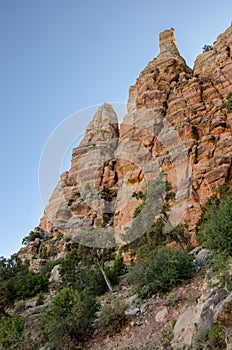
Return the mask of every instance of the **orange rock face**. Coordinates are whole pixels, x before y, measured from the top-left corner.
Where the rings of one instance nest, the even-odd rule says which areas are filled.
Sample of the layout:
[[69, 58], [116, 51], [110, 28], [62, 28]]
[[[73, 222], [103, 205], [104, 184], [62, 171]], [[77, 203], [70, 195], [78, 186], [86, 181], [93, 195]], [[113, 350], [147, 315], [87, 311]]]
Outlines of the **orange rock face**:
[[[63, 174], [50, 200], [40, 224], [42, 229], [53, 234], [57, 230], [69, 238], [90, 234], [93, 228], [111, 228], [107, 235], [114, 235], [114, 244], [122, 244], [125, 229], [131, 225], [135, 208], [142, 203], [132, 196], [134, 192], [148, 190], [148, 184], [162, 172], [171, 183], [177, 199], [172, 208], [170, 219], [173, 225], [186, 222], [192, 233], [201, 212], [201, 207], [215, 191], [219, 184], [226, 183], [232, 185], [232, 169], [231, 165], [232, 155], [232, 114], [223, 108], [228, 92], [232, 91], [232, 26], [218, 37], [213, 49], [198, 56], [192, 71], [186, 64], [184, 59], [180, 56], [175, 40], [173, 28], [160, 34], [160, 54], [150, 62], [140, 74], [135, 84], [129, 90], [128, 111], [119, 129], [116, 115], [111, 106], [107, 104], [103, 105], [93, 118], [79, 147], [73, 150], [71, 170]], [[100, 230], [99, 235], [105, 235]]]
[[[232, 138], [231, 130], [232, 114], [221, 108], [226, 99], [228, 92], [232, 90], [232, 26], [217, 39], [212, 50], [198, 56], [192, 72], [186, 65], [184, 61], [180, 56], [175, 42], [173, 29], [160, 34], [160, 53], [141, 73], [136, 83], [130, 90], [129, 103], [131, 104], [129, 111], [138, 111], [142, 107], [154, 112], [155, 120], [165, 120], [177, 133], [179, 137], [179, 144], [182, 150], [187, 150], [189, 167], [191, 167], [191, 193], [189, 197], [189, 204], [182, 219], [186, 221], [192, 230], [200, 214], [200, 208], [213, 193], [219, 184], [226, 182], [231, 184], [231, 172]], [[177, 168], [172, 159], [172, 146], [171, 137], [167, 132], [165, 137], [170, 139], [170, 145], [163, 147], [155, 141], [150, 142], [150, 150], [152, 154], [152, 159], [163, 162], [162, 167], [175, 189], [179, 178], [174, 176], [173, 168]], [[152, 130], [155, 124], [150, 120], [143, 126], [147, 125], [147, 145], [152, 138]], [[144, 136], [140, 135], [135, 137], [135, 131], [138, 126], [139, 120], [133, 130], [130, 129], [130, 137], [142, 144]], [[124, 131], [127, 127], [123, 126], [119, 129]], [[170, 157], [169, 162], [166, 154], [168, 153]]]

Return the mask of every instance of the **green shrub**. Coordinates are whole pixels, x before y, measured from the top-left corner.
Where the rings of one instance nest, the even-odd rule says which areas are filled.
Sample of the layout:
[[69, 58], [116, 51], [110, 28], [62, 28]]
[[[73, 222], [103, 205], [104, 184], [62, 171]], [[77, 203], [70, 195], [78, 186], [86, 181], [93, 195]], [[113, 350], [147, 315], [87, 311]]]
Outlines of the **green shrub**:
[[68, 288], [61, 289], [54, 298], [51, 304], [50, 310], [45, 315], [45, 323], [44, 330], [45, 336], [48, 340], [49, 345], [57, 350], [68, 350], [83, 340], [89, 326], [93, 320], [95, 312], [99, 309], [95, 299], [89, 295], [87, 291], [77, 292], [79, 291], [74, 291]]
[[193, 340], [193, 350], [205, 350], [209, 349], [216, 350], [222, 350], [226, 348], [225, 337], [225, 333], [221, 328], [219, 325], [215, 324], [209, 329], [202, 327], [198, 328], [197, 332]]
[[204, 327], [199, 327], [195, 336], [193, 340], [193, 347], [192, 345], [193, 350], [204, 350], [208, 349], [208, 330]]
[[217, 252], [221, 253], [232, 254], [232, 193], [228, 192], [227, 196], [219, 200], [215, 195], [208, 201], [203, 209], [203, 213], [201, 218], [197, 226], [198, 235], [198, 239], [206, 248], [211, 249]]
[[39, 293], [39, 294], [36, 301], [36, 306], [39, 306], [43, 304], [44, 302], [45, 297], [44, 293], [40, 292], [42, 293]]
[[22, 241], [22, 242], [23, 245], [27, 245], [28, 243], [33, 241], [37, 238], [43, 238], [44, 236], [43, 232], [39, 231], [30, 231], [29, 235], [24, 237]]
[[14, 350], [23, 349], [24, 338], [23, 334], [25, 321], [17, 313], [13, 313], [13, 315], [11, 316], [2, 316], [0, 319], [0, 350]]
[[29, 263], [22, 263], [18, 260], [16, 256], [13, 256], [9, 259], [4, 259], [3, 257], [0, 261], [0, 315], [4, 313], [7, 308], [12, 305], [17, 298], [25, 298], [32, 297], [41, 292], [46, 292], [48, 289], [48, 278], [38, 273], [33, 272], [29, 270]]
[[13, 301], [14, 297], [11, 292], [9, 283], [7, 282], [9, 281], [1, 281], [0, 284], [0, 316], [4, 314], [5, 313], [5, 309], [11, 305]]
[[48, 261], [45, 265], [44, 264], [41, 268], [40, 272], [42, 275], [47, 277], [48, 279], [50, 276], [51, 272], [54, 267], [55, 266], [60, 264], [62, 260], [60, 259], [53, 261]]
[[49, 290], [48, 289], [48, 279], [44, 276], [40, 274], [39, 274], [32, 271], [26, 270], [16, 276], [14, 280], [15, 280], [15, 284], [14, 286], [16, 297], [23, 298], [27, 298], [32, 297], [36, 295], [41, 292]]
[[[100, 262], [98, 252], [93, 249], [87, 248], [86, 247], [78, 248], [75, 247], [67, 256], [60, 264], [60, 269], [59, 269], [62, 281], [63, 286], [66, 286], [75, 290], [80, 290], [88, 289], [91, 294], [96, 295], [100, 295], [106, 292], [108, 288], [100, 269], [100, 264], [104, 269], [110, 281], [113, 285], [118, 283], [119, 277], [123, 272], [124, 267], [123, 258], [113, 259], [110, 254], [108, 255], [103, 252], [102, 261]], [[112, 268], [108, 266], [104, 267], [104, 259], [107, 261], [112, 259], [114, 263]]]
[[114, 260], [113, 266], [112, 268], [108, 267], [105, 268], [107, 275], [112, 285], [115, 285], [119, 283], [119, 280], [120, 276], [124, 275], [126, 271], [125, 265], [122, 257], [119, 257]]
[[77, 260], [74, 259], [74, 251], [61, 263], [60, 269], [60, 273], [62, 281], [62, 285], [80, 291], [87, 289], [94, 295], [100, 295], [107, 291], [107, 286], [101, 273], [99, 269], [95, 266], [91, 264], [90, 265], [86, 265]]
[[142, 203], [134, 210], [133, 217], [134, 218], [135, 218], [141, 213], [144, 208], [144, 203]]
[[101, 329], [104, 334], [112, 335], [118, 332], [125, 323], [126, 319], [125, 310], [126, 310], [128, 306], [124, 300], [123, 297], [116, 297], [115, 295], [111, 294], [110, 294], [101, 310], [100, 319], [99, 317], [99, 322]]
[[213, 47], [214, 46], [205, 44], [202, 48], [203, 53], [207, 52], [213, 49]]
[[213, 259], [213, 272], [216, 276], [219, 282], [219, 287], [228, 291], [228, 290], [232, 290], [232, 283], [230, 274], [229, 261], [229, 257], [224, 253], [215, 253]]
[[174, 251], [165, 247], [150, 253], [152, 254], [141, 260], [140, 260], [130, 267], [129, 272], [126, 277], [126, 281], [135, 285], [138, 293], [141, 297], [148, 297], [155, 293], [164, 293], [170, 290], [174, 286], [185, 280], [189, 280], [191, 277], [194, 270], [193, 258], [183, 251]]
[[225, 337], [225, 333], [219, 325], [215, 324], [210, 328], [208, 337], [209, 341], [209, 345], [211, 346], [211, 350], [214, 346], [214, 349], [224, 349], [226, 348]]
[[153, 250], [159, 246], [165, 245], [169, 241], [175, 241], [181, 250], [185, 250], [184, 245], [188, 247], [190, 242], [185, 225], [178, 225], [177, 227], [173, 227], [169, 220], [168, 213], [172, 204], [176, 197], [176, 195], [172, 190], [171, 182], [164, 180], [164, 175], [160, 174], [157, 178], [149, 181], [147, 185], [147, 189], [145, 193], [141, 191], [133, 193], [132, 197], [142, 201], [134, 211], [133, 216], [134, 219], [130, 227], [126, 228], [126, 232], [123, 236], [123, 240], [127, 243], [123, 250], [130, 250], [131, 255], [135, 255], [142, 252], [142, 254], [147, 254], [146, 251]]
[[222, 110], [225, 109], [226, 109], [227, 113], [232, 113], [232, 92], [229, 92], [227, 96], [227, 101], [223, 104], [222, 109]]

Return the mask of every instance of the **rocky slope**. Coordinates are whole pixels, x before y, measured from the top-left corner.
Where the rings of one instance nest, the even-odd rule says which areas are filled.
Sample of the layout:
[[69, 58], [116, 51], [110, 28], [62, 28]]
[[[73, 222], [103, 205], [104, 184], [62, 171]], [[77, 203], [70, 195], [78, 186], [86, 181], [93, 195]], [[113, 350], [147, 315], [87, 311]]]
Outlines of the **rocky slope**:
[[174, 288], [172, 291], [164, 296], [159, 296], [155, 295], [151, 298], [146, 300], [139, 300], [134, 296], [130, 296], [130, 292], [126, 290], [119, 292], [127, 301], [129, 305], [128, 311], [129, 315], [128, 322], [122, 331], [112, 337], [99, 337], [95, 336], [83, 349], [99, 350], [103, 348], [107, 350], [122, 350], [126, 349], [131, 350], [177, 350], [218, 349], [218, 347], [207, 347], [206, 340], [202, 334], [205, 329], [210, 329], [214, 323], [221, 326], [225, 331], [225, 337], [226, 341], [223, 348], [227, 350], [232, 349], [232, 332], [231, 322], [232, 292], [225, 296], [222, 290], [220, 292], [215, 285], [216, 280], [211, 267], [210, 261], [212, 256], [210, 252], [204, 249], [198, 247], [190, 253], [195, 256], [195, 261], [201, 264], [201, 267], [193, 279], [191, 283]]

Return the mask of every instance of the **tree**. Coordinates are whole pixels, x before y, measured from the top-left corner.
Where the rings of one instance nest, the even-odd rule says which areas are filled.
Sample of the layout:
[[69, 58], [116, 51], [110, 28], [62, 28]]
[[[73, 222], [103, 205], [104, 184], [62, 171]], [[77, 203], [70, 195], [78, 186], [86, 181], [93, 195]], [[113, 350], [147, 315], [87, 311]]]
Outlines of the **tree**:
[[202, 216], [197, 225], [198, 239], [205, 247], [213, 250], [219, 253], [225, 253], [228, 255], [232, 255], [232, 193], [230, 190], [225, 197], [219, 198], [216, 195], [212, 196], [203, 209]]
[[44, 315], [45, 321], [44, 331], [50, 346], [52, 346], [58, 350], [68, 350], [83, 340], [88, 328], [93, 320], [95, 312], [98, 310], [98, 305], [95, 299], [85, 290], [81, 292], [75, 291], [69, 288], [64, 288], [59, 291], [54, 298], [51, 304], [50, 310]]
[[121, 296], [117, 296], [113, 294], [109, 294], [101, 310], [99, 321], [100, 326], [103, 334], [112, 335], [118, 332], [125, 323], [126, 322], [126, 318], [125, 311], [128, 307], [127, 303], [126, 303], [124, 298]]
[[164, 247], [149, 253], [146, 257], [139, 257], [135, 264], [130, 266], [128, 275], [126, 276], [127, 282], [134, 284], [138, 293], [142, 297], [149, 297], [153, 294], [158, 292], [163, 293], [167, 292], [171, 288], [185, 280], [189, 280], [191, 277], [194, 270], [193, 259], [190, 255], [182, 251], [174, 251], [168, 248]]
[[[63, 285], [80, 291], [86, 289], [94, 295], [100, 295], [106, 292], [107, 288], [112, 291], [113, 289], [112, 285], [117, 282], [117, 278], [123, 270], [124, 266], [121, 260], [120, 269], [118, 264], [116, 267], [116, 262], [120, 263], [115, 257], [115, 253], [113, 249], [104, 249], [87, 247], [79, 243], [75, 243], [65, 259], [61, 262], [60, 271]], [[114, 264], [112, 268], [105, 266], [107, 261], [114, 260]]]
[[42, 274], [33, 272], [29, 270], [29, 263], [27, 262], [23, 263], [18, 259], [16, 255], [12, 255], [9, 259], [4, 258], [0, 258], [0, 314], [4, 314], [6, 309], [14, 303], [17, 298], [25, 298], [34, 296], [40, 292], [47, 291], [48, 287], [48, 276], [43, 276]]
[[0, 319], [0, 350], [11, 350], [24, 349], [24, 337], [23, 335], [25, 320], [18, 315], [17, 313], [13, 313], [12, 316], [2, 316]]
[[213, 50], [213, 46], [211, 45], [209, 45], [205, 44], [202, 48], [203, 53], [207, 52], [211, 50]]
[[[127, 231], [123, 238], [127, 241], [132, 241], [129, 245], [130, 247], [135, 245], [139, 246], [143, 246], [147, 245], [148, 248], [154, 248], [159, 245], [163, 244], [170, 239], [175, 241], [180, 250], [185, 250], [182, 241], [186, 242], [187, 235], [185, 231], [184, 225], [180, 225], [177, 227], [173, 227], [169, 219], [170, 203], [175, 200], [175, 194], [172, 190], [171, 182], [163, 180], [163, 174], [155, 179], [149, 181], [147, 191], [143, 193], [142, 191], [136, 192], [131, 196], [143, 202], [135, 209], [133, 216], [135, 220], [133, 221], [131, 226]], [[135, 244], [132, 243], [135, 236]], [[144, 232], [144, 234], [140, 233]]]

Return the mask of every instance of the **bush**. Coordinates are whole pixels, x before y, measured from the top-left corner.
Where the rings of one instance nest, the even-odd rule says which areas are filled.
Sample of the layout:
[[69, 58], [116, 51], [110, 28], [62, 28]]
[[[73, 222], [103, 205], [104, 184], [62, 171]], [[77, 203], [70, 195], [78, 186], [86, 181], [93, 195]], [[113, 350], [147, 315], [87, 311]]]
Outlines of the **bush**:
[[107, 291], [107, 286], [102, 275], [100, 271], [96, 266], [92, 265], [87, 266], [74, 258], [75, 254], [72, 252], [61, 264], [60, 269], [59, 269], [62, 281], [62, 285], [80, 291], [87, 289], [94, 295], [100, 295]]
[[213, 49], [213, 47], [214, 46], [205, 44], [202, 48], [203, 53], [207, 52]]
[[[81, 291], [85, 289], [90, 290], [88, 291], [94, 295], [100, 295], [106, 292], [108, 288], [103, 276], [100, 270], [99, 266], [99, 262], [97, 252], [92, 249], [82, 248], [74, 248], [61, 263], [59, 269], [62, 281], [63, 286], [66, 286], [75, 290]], [[123, 273], [124, 267], [123, 260], [122, 258], [114, 259], [114, 264], [112, 268], [108, 267], [104, 267], [106, 273], [111, 283], [114, 284], [118, 283], [119, 277]], [[106, 260], [112, 259], [106, 255], [105, 256]], [[103, 255], [103, 259], [102, 266], [104, 266], [104, 252]]]
[[27, 270], [25, 270], [17, 276], [15, 278], [15, 286], [14, 284], [15, 293], [16, 297], [23, 298], [27, 298], [32, 297], [43, 291], [46, 292], [48, 289], [48, 279], [44, 276], [40, 274]]
[[213, 271], [217, 278], [219, 283], [218, 282], [219, 287], [226, 290], [226, 291], [231, 290], [232, 290], [232, 284], [230, 272], [229, 261], [229, 257], [224, 253], [215, 253], [213, 259]]
[[201, 218], [197, 226], [198, 235], [198, 239], [206, 248], [211, 249], [219, 253], [225, 253], [228, 255], [232, 255], [232, 193], [228, 192], [227, 196], [219, 200], [215, 195], [208, 201], [203, 209], [203, 213]]
[[225, 333], [221, 328], [219, 325], [215, 324], [209, 329], [205, 329], [207, 328], [202, 327], [198, 329], [193, 341], [193, 350], [205, 350], [209, 349], [216, 350], [222, 349], [221, 350], [226, 348], [225, 337]]
[[224, 349], [226, 348], [225, 337], [225, 333], [219, 325], [215, 324], [210, 328], [208, 337], [209, 341], [209, 346], [210, 344], [212, 350], [213, 346], [215, 349]]
[[122, 257], [118, 257], [120, 258], [115, 259], [112, 268], [106, 267], [106, 270], [105, 268], [108, 277], [112, 285], [115, 285], [119, 283], [119, 277], [125, 274], [126, 270], [124, 262]]
[[227, 112], [228, 113], [232, 113], [232, 92], [229, 92], [227, 96], [227, 101], [223, 104], [222, 109], [222, 111], [224, 107], [225, 108]]
[[87, 291], [80, 292], [72, 290], [68, 288], [65, 288], [60, 290], [54, 298], [51, 304], [50, 310], [45, 315], [45, 323], [44, 330], [50, 346], [54, 347], [57, 350], [69, 350], [76, 344], [83, 340], [87, 330], [93, 319], [95, 312], [99, 309], [95, 299], [89, 295]]
[[4, 350], [23, 349], [24, 338], [23, 335], [24, 326], [25, 322], [23, 318], [20, 317], [17, 313], [13, 313], [13, 315], [11, 316], [2, 316], [0, 319], [0, 350]]
[[23, 246], [24, 245], [27, 245], [28, 243], [33, 241], [37, 238], [42, 238], [44, 237], [44, 233], [40, 231], [30, 231], [29, 235], [24, 237], [22, 241]]
[[29, 264], [27, 263], [22, 264], [17, 258], [16, 256], [12, 256], [10, 259], [6, 259], [2, 258], [0, 261], [0, 315], [4, 313], [7, 307], [11, 306], [17, 298], [25, 298], [32, 297], [41, 292], [46, 292], [48, 289], [48, 278], [38, 273], [33, 272], [29, 270]]
[[44, 293], [41, 292], [41, 294], [40, 292], [36, 300], [36, 306], [39, 306], [43, 304], [45, 299], [45, 297]]
[[61, 263], [61, 259], [60, 259], [53, 261], [48, 261], [45, 265], [44, 264], [41, 268], [40, 272], [42, 275], [47, 277], [48, 279], [50, 276], [51, 272], [54, 267], [55, 266], [60, 264]]
[[99, 322], [101, 329], [104, 334], [112, 335], [120, 330], [126, 320], [125, 310], [126, 310], [128, 306], [122, 297], [116, 297], [112, 294], [110, 294], [102, 308], [99, 320]]
[[143, 260], [139, 261], [132, 265], [126, 278], [127, 282], [131, 283], [135, 285], [138, 293], [141, 297], [149, 297], [156, 292], [164, 293], [168, 291], [174, 286], [185, 280], [189, 280], [191, 277], [194, 270], [193, 258], [183, 251], [173, 251], [165, 247], [153, 252]]

